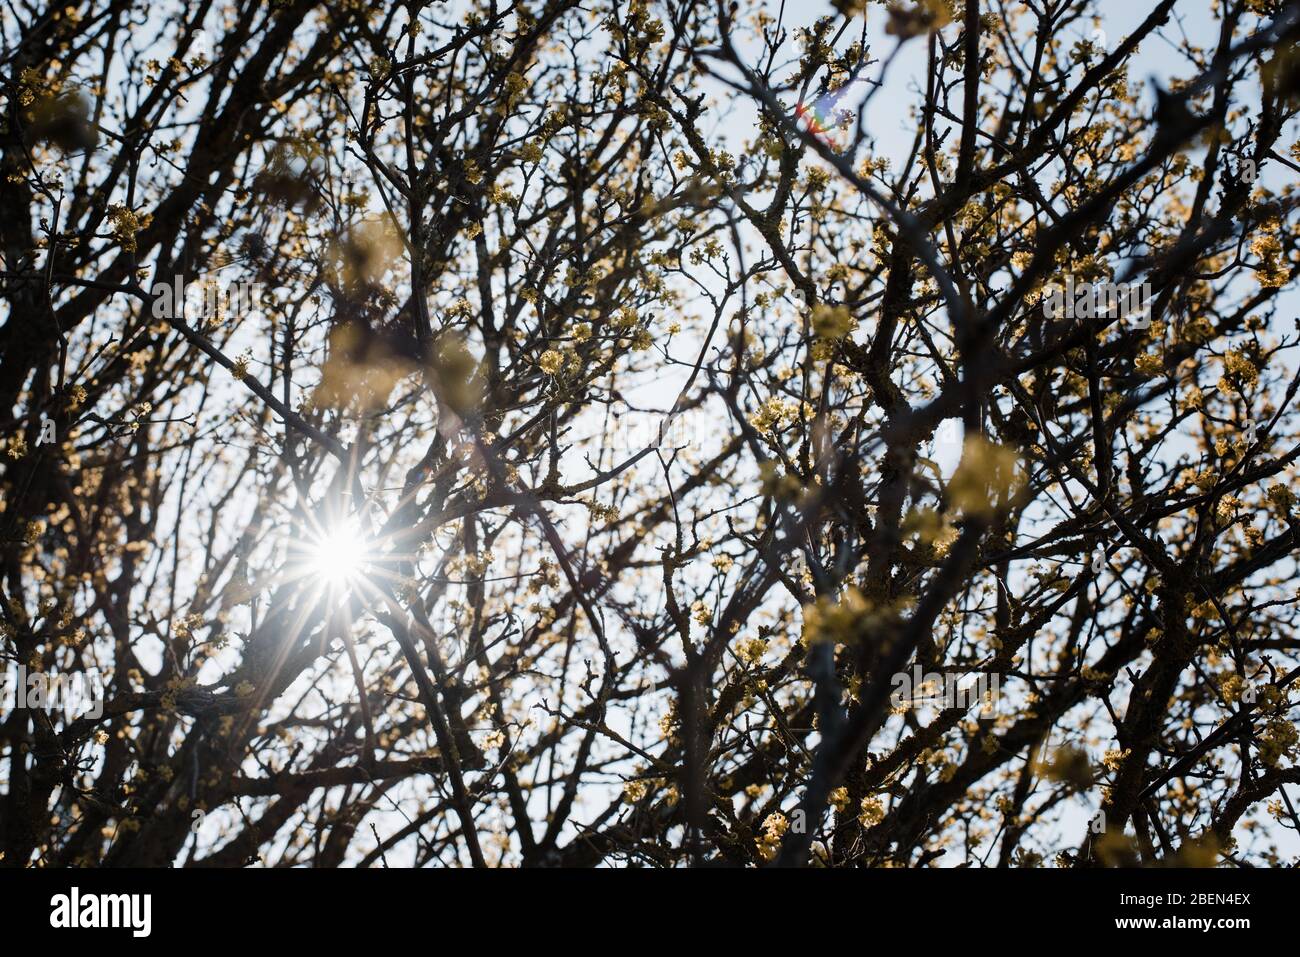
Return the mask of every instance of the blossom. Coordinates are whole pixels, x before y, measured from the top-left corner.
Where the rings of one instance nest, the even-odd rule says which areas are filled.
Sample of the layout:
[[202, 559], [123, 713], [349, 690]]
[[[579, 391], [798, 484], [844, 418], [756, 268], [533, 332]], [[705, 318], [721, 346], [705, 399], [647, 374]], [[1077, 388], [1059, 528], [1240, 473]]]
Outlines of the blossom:
[[563, 363], [563, 359], [560, 353], [554, 350], [549, 349], [543, 352], [538, 362], [538, 364], [545, 373], [552, 376], [558, 373]]
[[738, 643], [736, 650], [737, 657], [745, 664], [753, 665], [758, 663], [768, 648], [768, 640], [759, 638], [748, 638]]
[[868, 795], [861, 800], [858, 821], [865, 828], [869, 828], [883, 820], [885, 811], [882, 801], [877, 797]]
[[635, 804], [641, 801], [647, 795], [649, 788], [646, 780], [630, 780], [625, 783], [623, 789], [623, 799], [626, 804]]
[[1136, 370], [1145, 375], [1157, 375], [1163, 371], [1163, 359], [1158, 355], [1150, 353], [1143, 353], [1136, 358], [1135, 363]]
[[966, 435], [961, 461], [947, 488], [949, 501], [961, 512], [972, 515], [990, 515], [997, 506], [1005, 504], [1018, 484], [1017, 472], [1019, 457], [1012, 449], [996, 444], [977, 433]]
[[788, 822], [785, 816], [779, 812], [774, 812], [766, 817], [762, 824], [763, 834], [755, 840], [759, 854], [766, 861], [774, 860], [779, 852], [781, 838], [788, 828]]
[[847, 306], [841, 304], [833, 306], [819, 302], [812, 310], [811, 321], [814, 334], [823, 339], [839, 339], [848, 335], [856, 329], [857, 321], [850, 312]]

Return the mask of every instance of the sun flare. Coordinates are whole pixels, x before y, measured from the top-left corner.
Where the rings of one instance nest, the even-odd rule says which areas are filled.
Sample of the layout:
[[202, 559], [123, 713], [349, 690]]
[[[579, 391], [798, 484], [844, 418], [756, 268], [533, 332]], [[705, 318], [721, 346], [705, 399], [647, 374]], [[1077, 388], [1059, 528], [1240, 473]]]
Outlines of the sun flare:
[[338, 586], [347, 584], [358, 576], [365, 564], [367, 547], [365, 539], [358, 528], [349, 523], [325, 531], [312, 547], [310, 559], [311, 571], [332, 585]]

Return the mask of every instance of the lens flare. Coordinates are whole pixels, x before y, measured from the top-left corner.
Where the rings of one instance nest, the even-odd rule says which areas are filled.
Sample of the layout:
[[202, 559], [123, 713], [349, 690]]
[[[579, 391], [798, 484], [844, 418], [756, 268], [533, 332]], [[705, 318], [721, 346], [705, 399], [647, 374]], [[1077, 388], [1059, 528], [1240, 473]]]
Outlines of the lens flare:
[[343, 586], [355, 580], [360, 574], [366, 562], [367, 544], [364, 536], [355, 524], [347, 523], [325, 530], [310, 548], [309, 562], [311, 573], [321, 578], [330, 585]]

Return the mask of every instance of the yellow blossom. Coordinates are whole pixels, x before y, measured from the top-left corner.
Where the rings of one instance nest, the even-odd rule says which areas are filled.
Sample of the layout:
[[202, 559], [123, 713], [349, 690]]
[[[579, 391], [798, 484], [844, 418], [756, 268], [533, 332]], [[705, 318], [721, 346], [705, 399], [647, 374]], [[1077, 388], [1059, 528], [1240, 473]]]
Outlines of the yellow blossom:
[[563, 358], [559, 352], [549, 349], [543, 352], [538, 362], [538, 364], [543, 371], [549, 375], [554, 375], [558, 373], [563, 363]]

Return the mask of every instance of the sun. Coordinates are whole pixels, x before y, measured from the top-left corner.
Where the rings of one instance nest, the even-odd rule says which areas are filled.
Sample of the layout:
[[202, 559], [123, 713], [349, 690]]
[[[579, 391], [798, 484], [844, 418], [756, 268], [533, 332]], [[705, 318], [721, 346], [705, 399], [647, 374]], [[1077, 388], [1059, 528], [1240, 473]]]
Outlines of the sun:
[[347, 585], [359, 577], [367, 561], [368, 544], [364, 535], [354, 523], [349, 522], [327, 529], [312, 543], [309, 554], [309, 565], [311, 574], [318, 576], [327, 584], [338, 587]]

